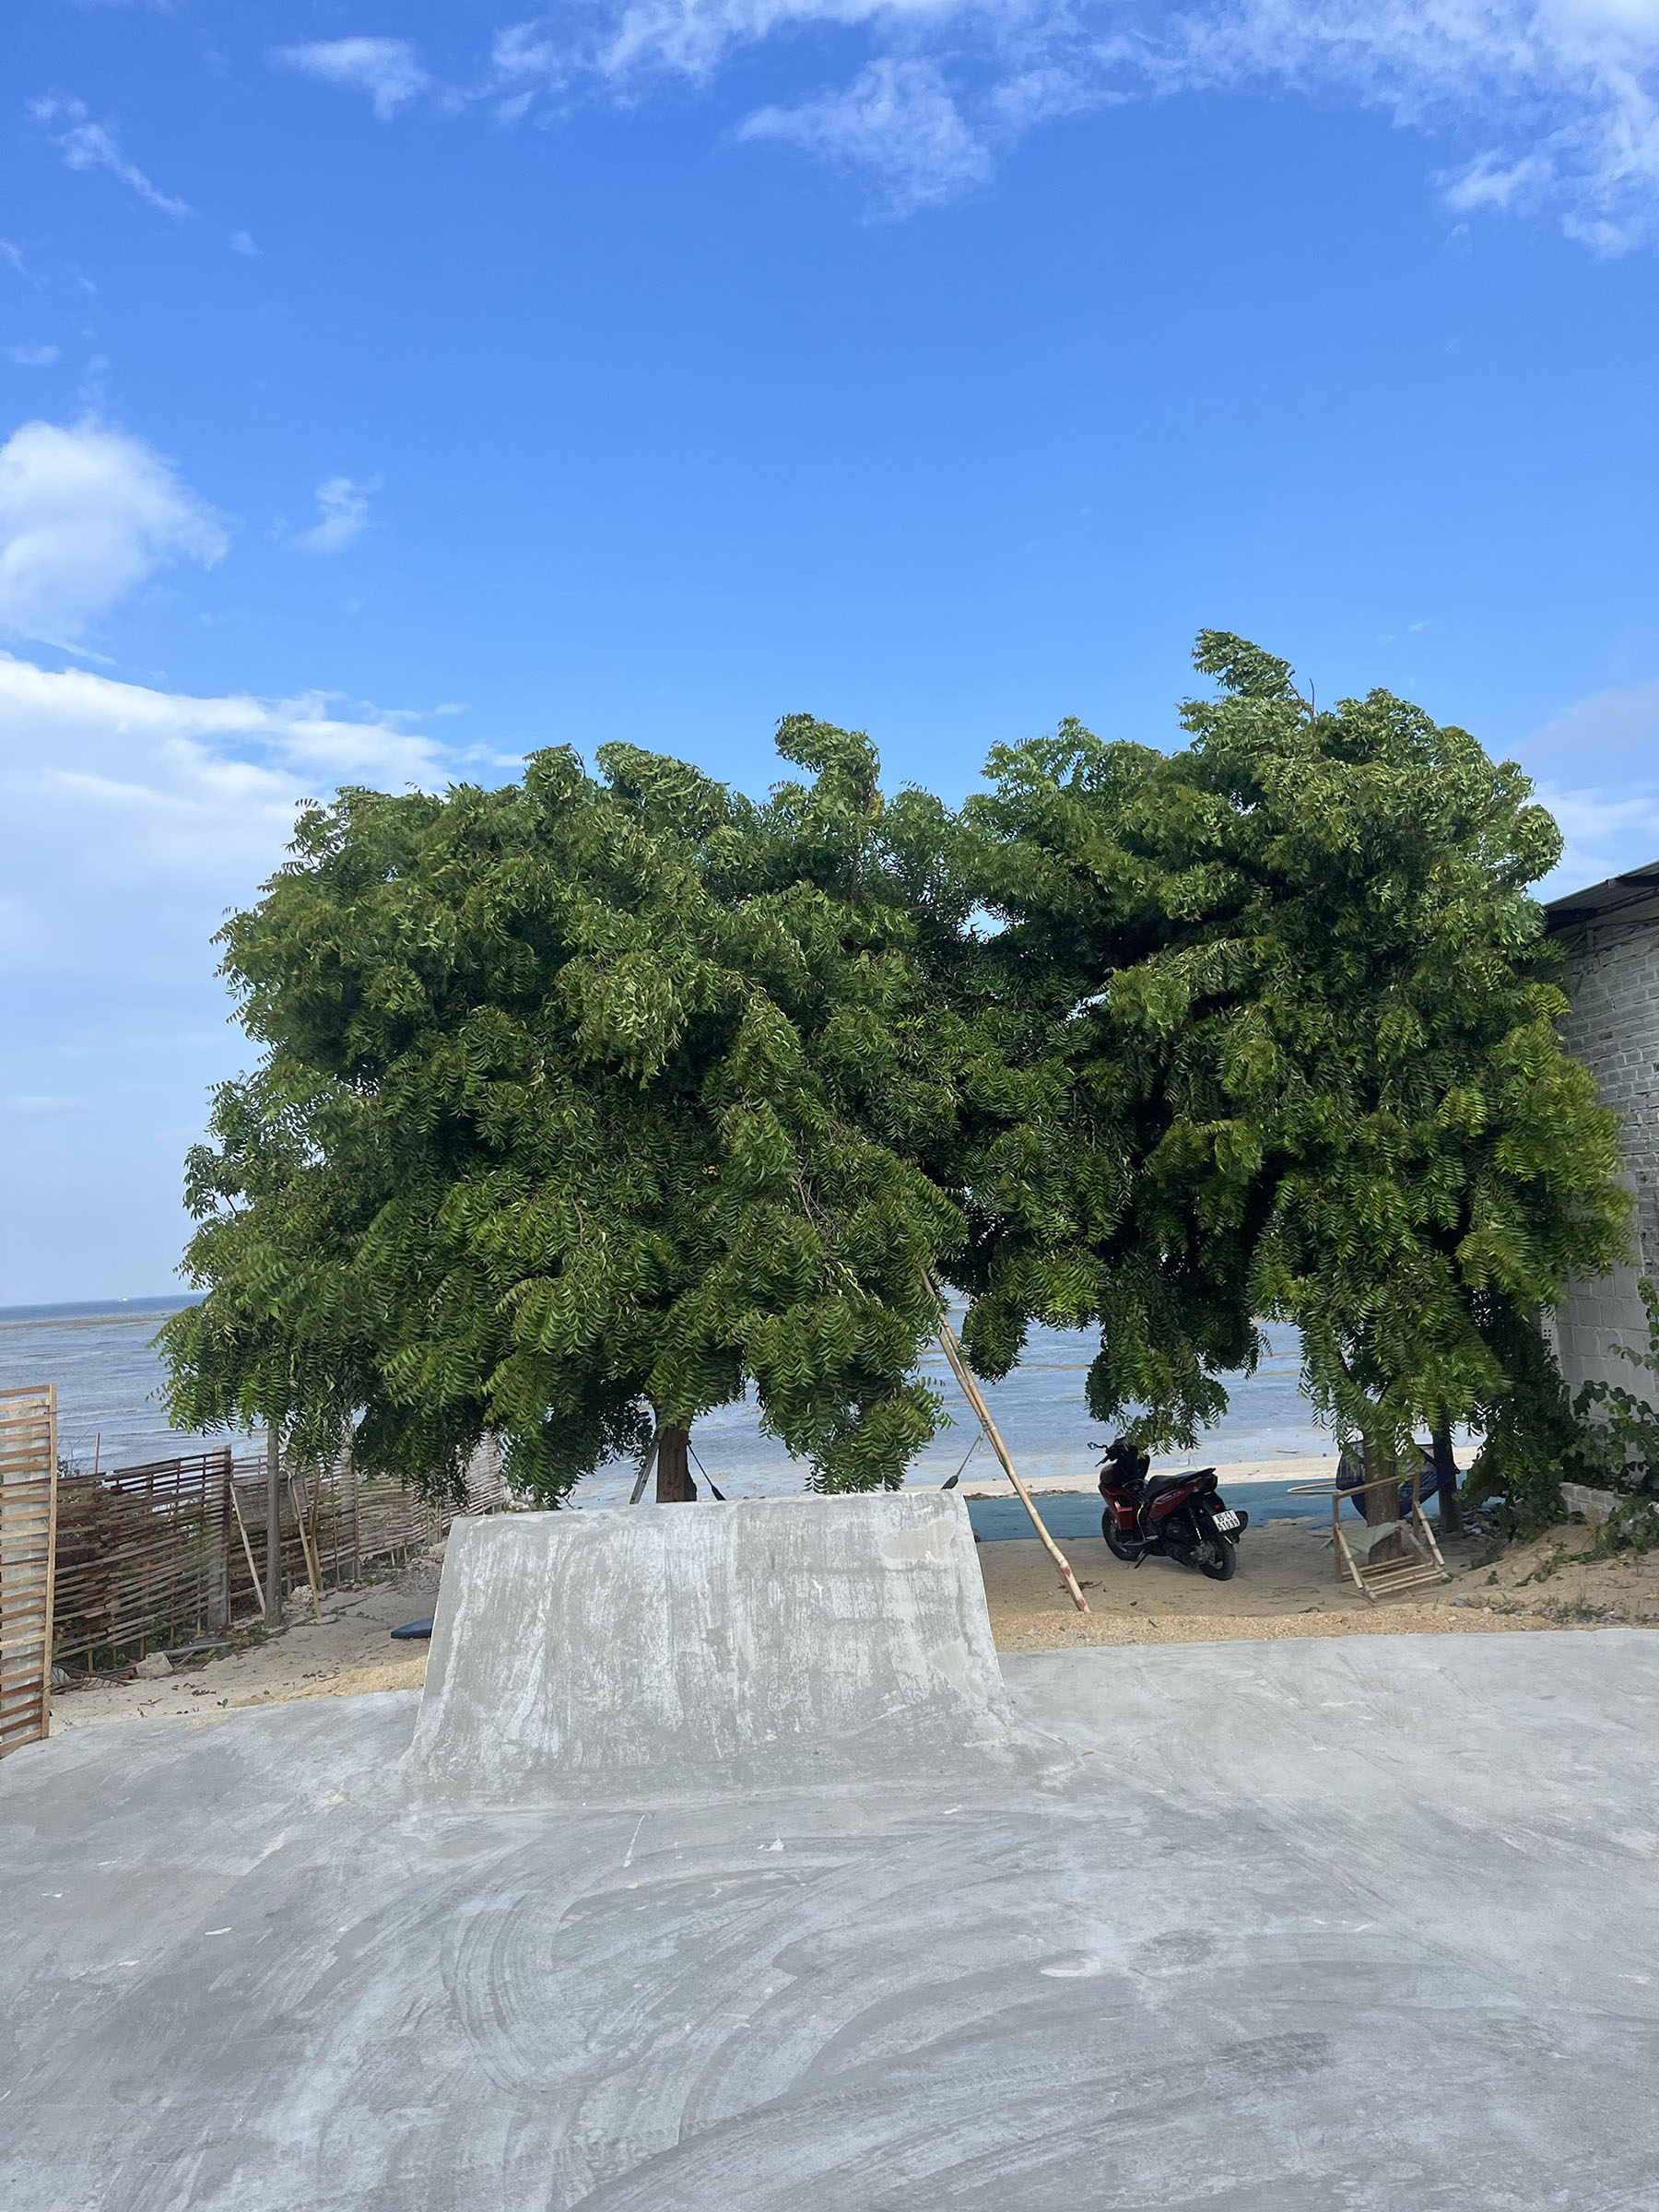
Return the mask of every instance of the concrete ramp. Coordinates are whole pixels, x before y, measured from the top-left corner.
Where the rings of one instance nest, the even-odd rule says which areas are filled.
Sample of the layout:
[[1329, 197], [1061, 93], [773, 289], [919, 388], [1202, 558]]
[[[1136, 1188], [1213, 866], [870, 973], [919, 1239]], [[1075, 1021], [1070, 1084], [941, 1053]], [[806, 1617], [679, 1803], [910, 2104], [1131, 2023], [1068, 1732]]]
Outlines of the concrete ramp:
[[418, 1792], [436, 1803], [481, 1806], [659, 1801], [690, 1794], [939, 1775], [972, 1767], [1016, 1740], [995, 1655], [967, 1511], [954, 1496], [902, 1494], [516, 1515], [452, 1524], [411, 1761]]

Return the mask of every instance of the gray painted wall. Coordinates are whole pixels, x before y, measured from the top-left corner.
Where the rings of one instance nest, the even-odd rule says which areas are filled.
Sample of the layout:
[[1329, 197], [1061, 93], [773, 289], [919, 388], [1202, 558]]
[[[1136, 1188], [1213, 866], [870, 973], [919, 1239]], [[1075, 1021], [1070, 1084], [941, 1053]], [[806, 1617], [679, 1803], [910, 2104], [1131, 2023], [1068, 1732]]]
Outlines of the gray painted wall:
[[1603, 1101], [1620, 1113], [1629, 1184], [1637, 1204], [1632, 1224], [1640, 1263], [1571, 1289], [1557, 1317], [1558, 1353], [1570, 1393], [1596, 1379], [1640, 1388], [1639, 1372], [1609, 1350], [1616, 1340], [1644, 1347], [1648, 1323], [1637, 1288], [1640, 1273], [1659, 1285], [1659, 912], [1648, 900], [1632, 914], [1613, 913], [1559, 930], [1569, 959], [1565, 980], [1572, 1008], [1562, 1028], [1563, 1045], [1594, 1073]]

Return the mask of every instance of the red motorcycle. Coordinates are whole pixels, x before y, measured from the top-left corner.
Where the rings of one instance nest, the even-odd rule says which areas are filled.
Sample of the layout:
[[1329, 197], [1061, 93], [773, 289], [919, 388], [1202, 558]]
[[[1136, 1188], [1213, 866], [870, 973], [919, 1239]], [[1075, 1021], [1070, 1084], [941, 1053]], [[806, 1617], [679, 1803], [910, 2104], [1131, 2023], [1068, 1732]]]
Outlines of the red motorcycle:
[[1218, 1581], [1231, 1579], [1237, 1567], [1237, 1540], [1248, 1525], [1248, 1513], [1228, 1508], [1218, 1488], [1214, 1467], [1147, 1479], [1149, 1459], [1122, 1439], [1108, 1449], [1100, 1473], [1100, 1488], [1103, 1498], [1102, 1537], [1114, 1557], [1138, 1567], [1148, 1555], [1160, 1554]]

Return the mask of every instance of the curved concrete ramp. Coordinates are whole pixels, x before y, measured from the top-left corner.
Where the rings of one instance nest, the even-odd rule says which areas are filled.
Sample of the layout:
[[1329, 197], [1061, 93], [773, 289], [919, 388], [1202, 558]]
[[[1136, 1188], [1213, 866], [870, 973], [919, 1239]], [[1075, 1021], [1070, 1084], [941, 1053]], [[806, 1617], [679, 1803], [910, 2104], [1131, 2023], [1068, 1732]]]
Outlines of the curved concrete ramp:
[[690, 1794], [940, 1774], [975, 1765], [1014, 1740], [966, 1509], [954, 1496], [901, 1494], [521, 1515], [455, 1523], [450, 1535], [411, 1761], [416, 1786], [427, 1799], [463, 1806], [650, 1801]]

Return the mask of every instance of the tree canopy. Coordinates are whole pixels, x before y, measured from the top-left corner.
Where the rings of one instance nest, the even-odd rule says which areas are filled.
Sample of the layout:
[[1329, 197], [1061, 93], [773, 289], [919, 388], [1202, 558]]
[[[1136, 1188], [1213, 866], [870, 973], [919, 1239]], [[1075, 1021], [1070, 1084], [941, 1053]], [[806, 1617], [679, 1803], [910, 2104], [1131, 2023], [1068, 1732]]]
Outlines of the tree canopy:
[[[1014, 1307], [1053, 1304], [1026, 1287], [1077, 1265], [1098, 1266], [1106, 1350], [1090, 1381], [1095, 1413], [1168, 1429], [1171, 1409], [1202, 1413], [1252, 1314], [1294, 1323], [1301, 1333], [1307, 1388], [1339, 1428], [1387, 1456], [1416, 1423], [1482, 1419], [1505, 1396], [1512, 1326], [1556, 1300], [1570, 1276], [1600, 1274], [1623, 1248], [1617, 1125], [1555, 1033], [1566, 1004], [1530, 886], [1559, 859], [1559, 833], [1513, 763], [1493, 764], [1472, 737], [1382, 690], [1322, 712], [1297, 693], [1288, 665], [1234, 636], [1205, 632], [1194, 659], [1221, 690], [1182, 709], [1191, 744], [1171, 756], [1100, 742], [1079, 728], [992, 757], [993, 794], [969, 804], [968, 825], [995, 842], [1005, 866], [992, 896], [1009, 923], [1010, 954], [1053, 964], [1077, 996], [1065, 1051], [1082, 1140], [1128, 1154], [1127, 1199], [1101, 1234], [1018, 1241], [1004, 1271]], [[1146, 1373], [1158, 1350], [1150, 1327], [1122, 1329], [1125, 1292], [1152, 1324], [1159, 1310], [1143, 1284], [1172, 1284], [1189, 1332], [1164, 1337], [1170, 1385], [1161, 1408]]]
[[917, 1365], [938, 1316], [930, 1276], [969, 1294], [965, 1344], [982, 1374], [1006, 1372], [1033, 1321], [1098, 1328], [1089, 1410], [1151, 1444], [1191, 1443], [1257, 1355], [1259, 1318], [1296, 1324], [1315, 1403], [1386, 1461], [1416, 1423], [1485, 1422], [1500, 1450], [1522, 1451], [1515, 1393], [1549, 1389], [1536, 1313], [1623, 1248], [1616, 1124], [1555, 1034], [1564, 1003], [1531, 886], [1556, 863], [1559, 834], [1518, 770], [1385, 691], [1318, 711], [1282, 662], [1232, 635], [1202, 633], [1194, 660], [1218, 689], [1185, 704], [1180, 750], [1101, 741], [1078, 724], [992, 752], [985, 788], [956, 810], [914, 789], [883, 801], [869, 741], [800, 715], [780, 724], [779, 750], [806, 775], [754, 803], [667, 757], [612, 745], [591, 776], [567, 749], [535, 754], [518, 785], [398, 796], [356, 790], [302, 818], [292, 860], [223, 935], [226, 966], [263, 1064], [217, 1097], [211, 1141], [190, 1156], [191, 1275], [210, 1295], [165, 1331], [177, 1420], [278, 1419], [308, 1453], [351, 1440], [362, 1463], [441, 1485], [488, 1431], [506, 1439], [511, 1477], [552, 1502], [583, 1472], [754, 1388], [765, 1420], [826, 1489], [894, 1485], [941, 1418]]
[[284, 1421], [301, 1453], [332, 1452], [349, 1435], [364, 1465], [451, 1485], [483, 1433], [505, 1438], [509, 1477], [551, 1503], [585, 1470], [756, 1386], [764, 1419], [827, 1489], [893, 1485], [939, 1419], [916, 1363], [937, 1318], [926, 1272], [961, 1233], [957, 1208], [917, 1160], [949, 1134], [955, 1087], [932, 1046], [912, 921], [878, 847], [875, 758], [866, 741], [800, 716], [781, 725], [779, 749], [812, 780], [784, 782], [757, 806], [677, 761], [618, 745], [603, 748], [594, 778], [565, 749], [535, 755], [519, 785], [432, 796], [352, 790], [302, 818], [292, 862], [223, 933], [224, 964], [265, 1059], [256, 1073], [218, 1093], [210, 1142], [190, 1155], [187, 1188], [200, 1225], [185, 1265], [210, 1295], [165, 1331], [175, 1419], [195, 1426], [239, 1418]]

